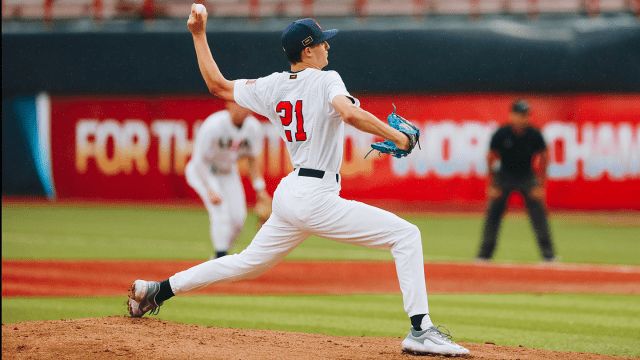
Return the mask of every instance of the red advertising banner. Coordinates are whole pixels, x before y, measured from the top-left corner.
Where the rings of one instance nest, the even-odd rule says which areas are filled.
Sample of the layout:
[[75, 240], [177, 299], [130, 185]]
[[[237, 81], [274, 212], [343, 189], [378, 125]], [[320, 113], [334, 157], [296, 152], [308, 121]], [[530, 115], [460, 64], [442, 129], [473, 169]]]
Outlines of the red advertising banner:
[[[203, 120], [212, 113], [224, 109], [224, 103], [211, 96], [77, 97], [51, 96], [51, 142], [53, 177], [58, 198], [161, 201], [179, 199], [198, 199], [184, 178], [184, 168], [191, 154], [194, 136]], [[345, 149], [342, 170], [342, 197], [369, 202], [410, 202], [426, 209], [441, 205], [453, 208], [476, 208], [484, 203], [487, 171], [486, 155], [493, 130], [508, 121], [509, 108], [516, 95], [357, 95], [363, 108], [384, 120], [393, 109], [392, 103], [396, 105], [398, 113], [420, 127], [422, 150], [416, 150], [406, 158], [398, 159], [372, 153], [365, 159], [371, 143], [379, 140], [350, 126], [345, 125]], [[550, 151], [550, 165], [548, 170], [547, 203], [553, 209], [640, 209], [640, 95], [582, 95], [524, 95], [531, 103], [531, 123], [542, 131]], [[280, 179], [292, 170], [283, 142], [275, 127], [263, 118], [265, 138], [264, 172], [268, 190], [273, 192]], [[247, 196], [252, 201], [253, 191], [245, 177]]]

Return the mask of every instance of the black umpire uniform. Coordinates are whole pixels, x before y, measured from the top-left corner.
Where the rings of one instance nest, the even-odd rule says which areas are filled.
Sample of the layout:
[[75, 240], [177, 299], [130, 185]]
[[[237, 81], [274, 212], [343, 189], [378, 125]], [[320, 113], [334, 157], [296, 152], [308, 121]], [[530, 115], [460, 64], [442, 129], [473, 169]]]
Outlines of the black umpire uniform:
[[[481, 244], [477, 260], [490, 260], [493, 255], [502, 218], [506, 208], [509, 196], [514, 191], [518, 191], [523, 197], [544, 261], [556, 261], [555, 255], [548, 224], [547, 215], [543, 201], [542, 179], [537, 178], [532, 167], [532, 158], [538, 154], [543, 155], [543, 173], [546, 173], [546, 168], [548, 156], [546, 152], [547, 148], [541, 132], [528, 124], [529, 104], [524, 100], [518, 100], [512, 104], [511, 115], [511, 123], [498, 129], [492, 136], [488, 158], [489, 172], [491, 176], [491, 186], [488, 191], [490, 200], [486, 212]], [[496, 173], [493, 169], [493, 163], [500, 159], [500, 168]]]

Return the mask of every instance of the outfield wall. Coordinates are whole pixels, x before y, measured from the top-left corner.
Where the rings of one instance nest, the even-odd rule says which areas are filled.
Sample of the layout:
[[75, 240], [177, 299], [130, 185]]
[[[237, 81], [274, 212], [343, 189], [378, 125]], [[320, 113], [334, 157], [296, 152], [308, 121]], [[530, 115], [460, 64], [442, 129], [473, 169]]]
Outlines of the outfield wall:
[[[343, 170], [343, 196], [366, 201], [383, 199], [478, 208], [483, 204], [487, 170], [483, 160], [491, 130], [506, 120], [509, 102], [520, 95], [533, 100], [533, 122], [542, 128], [552, 150], [548, 196], [552, 209], [640, 209], [638, 132], [640, 108], [640, 27], [636, 19], [615, 22], [598, 19], [585, 19], [551, 29], [540, 22], [516, 23], [505, 21], [443, 23], [412, 30], [343, 30], [331, 44], [329, 69], [338, 70], [352, 93], [359, 97], [364, 108], [383, 118], [392, 110], [391, 103], [397, 104], [399, 113], [420, 124], [424, 149], [402, 160], [374, 156], [362, 160], [372, 138], [347, 127]], [[46, 195], [52, 198], [121, 199], [138, 200], [197, 199], [181, 174], [190, 152], [198, 122], [223, 105], [209, 95], [199, 72], [189, 33], [177, 32], [4, 33], [2, 37], [3, 113], [3, 195]], [[254, 77], [286, 69], [286, 62], [279, 46], [279, 31], [259, 29], [260, 25], [243, 31], [215, 31], [207, 35], [217, 62], [228, 78]], [[267, 144], [265, 148], [266, 176], [270, 190], [291, 167], [274, 128], [265, 125]]]
[[[224, 109], [224, 103], [210, 96], [84, 97], [52, 96], [50, 100], [51, 152], [51, 183], [58, 199], [83, 199], [161, 201], [198, 198], [184, 180], [184, 168], [192, 152], [193, 140], [203, 120], [212, 112]], [[427, 96], [421, 95], [373, 95], [356, 94], [362, 106], [381, 118], [389, 114], [394, 102], [399, 112], [421, 128], [422, 151], [417, 149], [407, 158], [398, 159], [373, 153], [364, 159], [375, 138], [347, 125], [345, 129], [345, 144], [342, 169], [342, 195], [347, 198], [374, 202], [388, 199], [429, 204], [456, 204], [461, 208], [471, 208], [485, 200], [487, 167], [485, 159], [491, 134], [507, 119], [512, 94]], [[532, 108], [531, 122], [542, 130], [550, 152], [548, 203], [554, 209], [640, 209], [640, 95], [538, 95], [520, 94], [530, 99]], [[265, 147], [262, 156], [265, 164], [264, 175], [271, 193], [281, 178], [292, 170], [281, 134], [264, 118]], [[245, 185], [250, 200], [253, 192], [245, 176]]]
[[[504, 19], [481, 21], [445, 21], [429, 20], [411, 29], [401, 21], [368, 26], [347, 21], [336, 23], [329, 21], [322, 23], [325, 28], [340, 27], [339, 35], [331, 39], [328, 70], [338, 70], [350, 92], [379, 93], [526, 92], [639, 92], [640, 87], [640, 21], [634, 18], [623, 17], [611, 19], [577, 19], [571, 22], [517, 22]], [[44, 91], [54, 94], [206, 94], [207, 90], [198, 68], [192, 38], [182, 21], [177, 32], [106, 32], [70, 33], [62, 32], [2, 34], [2, 81], [3, 97], [15, 94], [32, 94]], [[266, 23], [251, 23], [237, 31], [216, 31], [216, 22], [209, 25], [208, 41], [217, 63], [227, 79], [253, 78], [288, 69], [280, 38], [286, 22], [274, 29]]]

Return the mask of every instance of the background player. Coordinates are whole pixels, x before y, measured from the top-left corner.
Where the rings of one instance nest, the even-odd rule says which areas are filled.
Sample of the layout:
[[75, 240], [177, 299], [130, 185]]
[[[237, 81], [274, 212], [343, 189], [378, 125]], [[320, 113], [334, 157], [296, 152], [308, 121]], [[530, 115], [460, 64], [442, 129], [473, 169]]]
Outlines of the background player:
[[187, 182], [200, 196], [209, 214], [210, 222], [210, 234], [215, 253], [211, 258], [225, 256], [241, 231], [247, 215], [245, 194], [237, 164], [237, 160], [245, 156], [248, 160], [248, 172], [258, 198], [271, 199], [265, 189], [265, 182], [259, 174], [259, 165], [256, 160], [263, 147], [263, 135], [259, 121], [251, 115], [251, 111], [229, 100], [226, 104], [227, 110], [217, 112], [209, 116], [201, 126], [195, 140], [193, 154], [185, 170]]
[[392, 141], [402, 150], [412, 151], [412, 144], [407, 135], [391, 127], [359, 107], [359, 101], [350, 95], [337, 72], [320, 70], [328, 64], [328, 39], [336, 35], [337, 30], [323, 31], [313, 19], [298, 20], [289, 26], [282, 35], [282, 43], [291, 66], [291, 72], [275, 73], [260, 79], [228, 81], [224, 78], [213, 59], [206, 37], [206, 12], [199, 13], [194, 3], [188, 24], [192, 33], [201, 72], [211, 93], [226, 100], [232, 100], [268, 118], [276, 127], [284, 140], [295, 170], [281, 180], [274, 194], [273, 213], [246, 249], [240, 253], [209, 261], [179, 273], [162, 282], [136, 280], [131, 287], [129, 310], [132, 316], [141, 316], [148, 311], [154, 311], [170, 297], [210, 285], [257, 277], [275, 265], [310, 235], [315, 234], [332, 240], [375, 248], [390, 250], [394, 258], [405, 310], [411, 319], [411, 330], [402, 344], [402, 349], [409, 352], [461, 355], [470, 351], [449, 340], [450, 335], [442, 333], [432, 324], [429, 314], [425, 281], [421, 235], [417, 227], [391, 213], [359, 202], [342, 199], [339, 195], [340, 187], [339, 171], [343, 157], [344, 121], [359, 129]]
[[[510, 114], [510, 123], [498, 129], [491, 138], [490, 147], [487, 157], [490, 179], [487, 195], [489, 201], [486, 213], [481, 244], [477, 260], [486, 261], [492, 258], [495, 249], [499, 229], [509, 196], [514, 191], [518, 191], [524, 198], [527, 210], [531, 220], [544, 261], [556, 261], [544, 205], [545, 191], [544, 187], [548, 162], [548, 155], [547, 148], [541, 133], [529, 124], [529, 116], [530, 106], [526, 100], [520, 99], [513, 102]], [[540, 157], [540, 166], [537, 174], [533, 172], [532, 159], [536, 156]], [[494, 171], [499, 160], [500, 162], [499, 171]]]

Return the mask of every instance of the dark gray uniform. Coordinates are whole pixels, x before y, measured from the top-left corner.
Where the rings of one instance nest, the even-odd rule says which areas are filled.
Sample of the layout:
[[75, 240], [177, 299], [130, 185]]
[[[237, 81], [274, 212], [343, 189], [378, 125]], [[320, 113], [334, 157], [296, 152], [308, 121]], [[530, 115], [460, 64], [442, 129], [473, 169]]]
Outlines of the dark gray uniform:
[[532, 168], [532, 159], [533, 155], [546, 149], [546, 145], [541, 133], [536, 129], [529, 126], [521, 136], [513, 132], [512, 127], [508, 125], [498, 129], [491, 138], [490, 149], [499, 153], [501, 160], [500, 169], [494, 178], [494, 186], [501, 191], [501, 196], [489, 202], [485, 218], [481, 245], [478, 258], [483, 259], [488, 259], [492, 258], [496, 245], [499, 229], [509, 196], [514, 191], [518, 191], [523, 197], [544, 260], [549, 261], [554, 260], [555, 254], [552, 243], [544, 203], [530, 196], [530, 192], [538, 183]]

